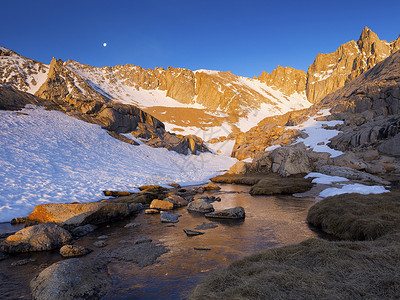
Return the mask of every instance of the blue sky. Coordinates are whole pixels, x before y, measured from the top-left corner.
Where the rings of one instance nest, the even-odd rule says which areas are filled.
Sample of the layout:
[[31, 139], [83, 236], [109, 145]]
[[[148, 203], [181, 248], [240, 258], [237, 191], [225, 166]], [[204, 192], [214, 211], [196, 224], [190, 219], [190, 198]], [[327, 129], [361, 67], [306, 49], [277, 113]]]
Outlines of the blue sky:
[[[1, 4], [1, 18], [0, 45], [12, 49], [25, 56], [48, 64], [53, 56], [64, 60], [71, 59], [94, 66], [105, 66], [129, 63], [147, 68], [174, 66], [192, 69], [208, 69], [230, 71], [235, 74], [250, 77], [260, 74], [264, 70], [270, 73], [278, 64], [306, 70], [313, 61], [317, 53], [333, 52], [339, 45], [351, 40], [357, 40], [365, 25], [375, 32], [382, 39], [392, 41], [398, 37], [400, 32], [400, 1], [288, 1], [284, 0], [266, 1], [171, 0], [113, 1], [92, 0], [68, 1], [7, 1]], [[108, 45], [103, 47], [105, 41]]]

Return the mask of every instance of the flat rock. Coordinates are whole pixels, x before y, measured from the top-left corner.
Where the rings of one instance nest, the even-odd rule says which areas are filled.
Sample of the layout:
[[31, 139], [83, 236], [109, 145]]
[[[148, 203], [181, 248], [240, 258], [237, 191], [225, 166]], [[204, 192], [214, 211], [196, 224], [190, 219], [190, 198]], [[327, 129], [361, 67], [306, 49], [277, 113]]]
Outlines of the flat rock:
[[87, 261], [77, 258], [72, 258], [52, 264], [36, 276], [30, 283], [33, 299], [37, 300], [60, 299], [100, 299], [112, 285], [112, 279], [108, 272], [106, 265], [99, 260], [96, 261], [92, 260]]
[[29, 258], [29, 259], [18, 260], [18, 261], [12, 263], [11, 266], [22, 266], [36, 261], [36, 259]]
[[379, 177], [368, 173], [352, 169], [353, 168], [347, 167], [343, 167], [330, 165], [326, 165], [318, 168], [317, 171], [324, 174], [328, 175], [335, 176], [345, 177], [351, 180], [359, 180], [364, 181], [381, 184], [384, 185], [388, 185], [391, 183]]
[[203, 235], [204, 233], [205, 232], [196, 231], [187, 229], [183, 229], [183, 230], [186, 234], [188, 236], [194, 236]]
[[202, 224], [195, 227], [195, 230], [203, 230], [217, 228], [218, 226], [217, 224], [213, 223], [209, 223], [203, 222]]
[[207, 202], [207, 201], [203, 199], [199, 199], [193, 201], [188, 204], [187, 209], [189, 211], [195, 212], [206, 213], [214, 211], [214, 209], [213, 205]]
[[107, 196], [117, 197], [122, 196], [127, 196], [131, 194], [132, 194], [132, 193], [125, 191], [103, 191], [104, 195]]
[[49, 222], [55, 223], [61, 225], [73, 225], [75, 226], [89, 224], [99, 224], [126, 217], [130, 215], [130, 213], [128, 205], [124, 203], [104, 202], [93, 202], [89, 203], [78, 203], [62, 204], [58, 203], [42, 204], [36, 206], [31, 214], [27, 218], [28, 220], [35, 221], [42, 223]]
[[88, 254], [93, 251], [92, 250], [88, 248], [82, 246], [74, 245], [64, 245], [60, 250], [60, 255], [66, 258], [73, 257], [83, 256]]
[[178, 214], [176, 214], [165, 212], [161, 212], [161, 222], [170, 223], [175, 223], [179, 222], [178, 218], [182, 215]]
[[145, 214], [158, 214], [161, 212], [157, 209], [146, 209], [145, 212]]
[[209, 218], [213, 218], [232, 219], [240, 219], [245, 218], [245, 211], [243, 207], [234, 207], [236, 208], [231, 208], [217, 211], [209, 213], [206, 213], [205, 216]]
[[10, 236], [0, 243], [0, 251], [8, 253], [17, 253], [35, 251], [53, 250], [69, 243], [72, 239], [71, 234], [66, 230], [54, 224], [48, 223], [27, 227]]

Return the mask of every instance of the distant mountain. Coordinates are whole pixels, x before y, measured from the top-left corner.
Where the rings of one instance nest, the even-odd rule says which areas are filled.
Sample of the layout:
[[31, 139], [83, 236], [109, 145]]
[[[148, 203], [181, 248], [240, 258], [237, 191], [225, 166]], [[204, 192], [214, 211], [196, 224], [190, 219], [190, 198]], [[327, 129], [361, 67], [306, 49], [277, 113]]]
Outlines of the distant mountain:
[[306, 73], [302, 71], [287, 67], [279, 67], [270, 73], [264, 72], [256, 78], [261, 81], [286, 93], [306, 93], [308, 102], [317, 103], [327, 95], [337, 90], [364, 72], [372, 68], [378, 63], [400, 49], [400, 35], [396, 40], [389, 42], [382, 40], [373, 32], [369, 28], [365, 27], [357, 41], [351, 41], [341, 45], [334, 53], [318, 54]]

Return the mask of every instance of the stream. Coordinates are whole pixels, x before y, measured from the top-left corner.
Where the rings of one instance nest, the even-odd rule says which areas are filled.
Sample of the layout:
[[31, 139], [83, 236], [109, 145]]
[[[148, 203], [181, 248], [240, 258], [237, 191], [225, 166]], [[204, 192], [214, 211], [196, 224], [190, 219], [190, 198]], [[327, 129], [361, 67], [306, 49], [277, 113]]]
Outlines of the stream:
[[[199, 280], [210, 272], [245, 256], [268, 248], [284, 246], [297, 243], [309, 238], [316, 237], [320, 234], [312, 229], [306, 223], [307, 210], [315, 203], [314, 198], [297, 198], [290, 196], [251, 196], [248, 192], [251, 187], [239, 185], [221, 184], [222, 189], [217, 192], [207, 192], [196, 197], [211, 195], [221, 197], [221, 202], [213, 202], [215, 210], [241, 206], [246, 210], [246, 218], [242, 221], [209, 219], [199, 214], [189, 213], [184, 207], [173, 211], [182, 215], [177, 224], [160, 223], [160, 215], [145, 215], [143, 212], [129, 219], [113, 223], [112, 226], [104, 226], [74, 244], [85, 245], [96, 251], [92, 245], [100, 235], [108, 235], [108, 247], [119, 247], [126, 240], [135, 240], [139, 238], [148, 238], [167, 247], [169, 251], [161, 256], [155, 264], [142, 268], [133, 263], [115, 262], [109, 264], [109, 271], [114, 281], [112, 288], [102, 299], [185, 299]], [[45, 252], [18, 254], [0, 262], [0, 294], [2, 299], [30, 299], [29, 282], [36, 274], [46, 266], [61, 259], [58, 250]], [[12, 266], [11, 264], [24, 258], [34, 258], [35, 261], [23, 266]], [[206, 233], [199, 236], [187, 237], [183, 229], [199, 230]], [[0, 227], [0, 233], [15, 231], [21, 229], [4, 223]], [[129, 222], [138, 222], [140, 226], [133, 228], [123, 228]], [[208, 248], [212, 250], [194, 250], [195, 247]]]

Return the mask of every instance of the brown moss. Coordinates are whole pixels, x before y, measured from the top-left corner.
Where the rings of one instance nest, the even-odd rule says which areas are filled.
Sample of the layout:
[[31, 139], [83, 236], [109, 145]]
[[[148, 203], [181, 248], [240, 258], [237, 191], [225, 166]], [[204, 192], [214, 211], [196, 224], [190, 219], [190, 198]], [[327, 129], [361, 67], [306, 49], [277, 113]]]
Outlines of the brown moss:
[[308, 212], [307, 221], [311, 224], [330, 234], [333, 234], [341, 239], [352, 240], [373, 240], [384, 235], [395, 232], [400, 231], [400, 192], [393, 192], [374, 195], [346, 194], [325, 198], [311, 208]]

